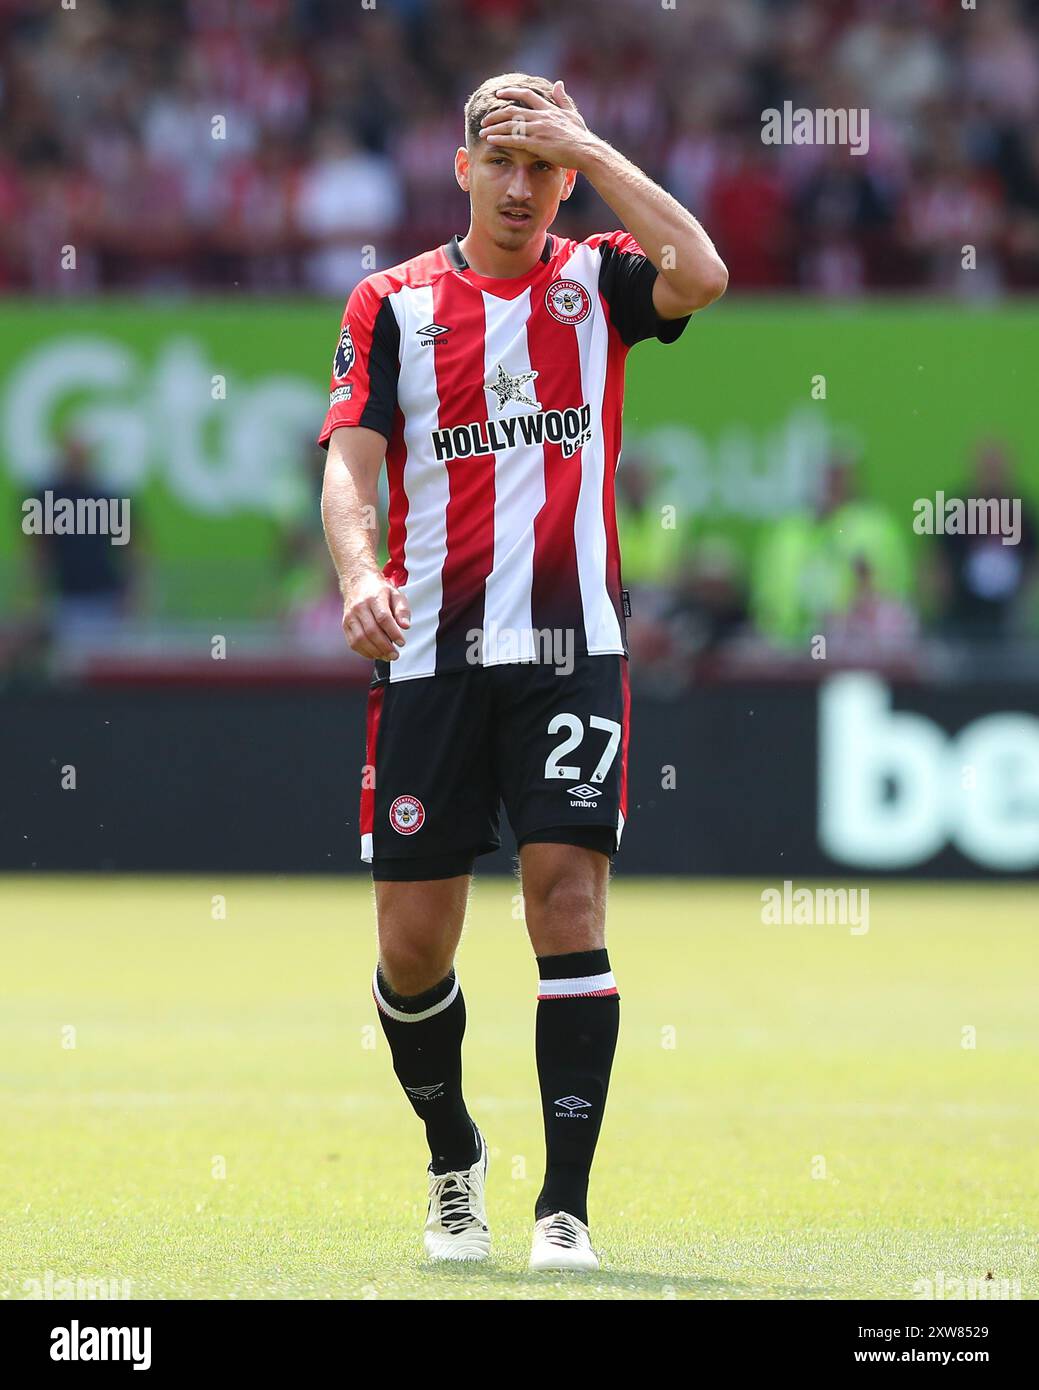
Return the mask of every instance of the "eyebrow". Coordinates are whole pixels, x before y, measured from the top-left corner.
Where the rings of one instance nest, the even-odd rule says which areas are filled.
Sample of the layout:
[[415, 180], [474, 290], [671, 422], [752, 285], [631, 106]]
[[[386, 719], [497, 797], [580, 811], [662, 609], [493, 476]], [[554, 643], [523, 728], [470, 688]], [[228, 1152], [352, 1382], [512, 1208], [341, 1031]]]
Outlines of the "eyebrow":
[[[487, 145], [487, 158], [494, 158], [502, 156], [512, 157], [514, 154], [522, 152], [509, 147]], [[555, 165], [554, 161], [539, 156], [531, 160], [531, 164], [543, 163], [552, 167], [560, 167]]]

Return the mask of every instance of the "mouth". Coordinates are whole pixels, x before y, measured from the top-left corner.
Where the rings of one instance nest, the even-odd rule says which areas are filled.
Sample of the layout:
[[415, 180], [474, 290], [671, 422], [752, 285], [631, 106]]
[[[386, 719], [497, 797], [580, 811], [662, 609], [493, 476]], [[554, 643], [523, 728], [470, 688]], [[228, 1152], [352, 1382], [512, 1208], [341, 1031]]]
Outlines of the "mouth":
[[502, 219], [510, 225], [517, 226], [528, 225], [532, 220], [532, 214], [522, 210], [508, 209], [501, 212]]

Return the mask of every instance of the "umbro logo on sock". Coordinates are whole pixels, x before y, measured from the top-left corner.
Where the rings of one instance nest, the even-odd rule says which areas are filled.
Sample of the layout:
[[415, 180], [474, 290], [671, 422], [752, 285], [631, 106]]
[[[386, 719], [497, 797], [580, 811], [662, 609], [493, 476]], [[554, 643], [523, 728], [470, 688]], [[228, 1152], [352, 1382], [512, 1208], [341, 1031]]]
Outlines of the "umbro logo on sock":
[[571, 1095], [555, 1099], [554, 1105], [563, 1107], [563, 1112], [557, 1111], [557, 1116], [563, 1117], [587, 1119], [589, 1116], [576, 1113], [582, 1110], [591, 1108], [591, 1103], [575, 1095]]
[[443, 1091], [444, 1083], [439, 1082], [430, 1085], [415, 1087], [404, 1087], [408, 1094], [419, 1100], [429, 1100], [434, 1098]]

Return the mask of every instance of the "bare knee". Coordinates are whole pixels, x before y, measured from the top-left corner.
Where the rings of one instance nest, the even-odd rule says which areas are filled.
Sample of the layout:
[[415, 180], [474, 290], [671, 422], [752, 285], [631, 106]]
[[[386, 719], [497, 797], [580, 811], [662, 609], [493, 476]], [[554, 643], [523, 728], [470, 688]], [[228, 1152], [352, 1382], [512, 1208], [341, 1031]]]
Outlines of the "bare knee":
[[395, 993], [407, 996], [420, 994], [438, 984], [451, 970], [463, 925], [469, 884], [468, 877], [456, 879], [418, 883], [377, 883], [376, 888], [380, 966], [383, 975]]
[[522, 858], [523, 888], [527, 926], [536, 955], [550, 955], [603, 948], [605, 942], [605, 927], [608, 862], [605, 857], [593, 851], [558, 845], [529, 845], [524, 847]]
[[431, 988], [448, 974], [453, 964], [453, 950], [444, 948], [438, 943], [410, 939], [405, 935], [391, 934], [380, 941], [379, 961], [381, 973], [395, 992], [405, 996], [418, 995]]

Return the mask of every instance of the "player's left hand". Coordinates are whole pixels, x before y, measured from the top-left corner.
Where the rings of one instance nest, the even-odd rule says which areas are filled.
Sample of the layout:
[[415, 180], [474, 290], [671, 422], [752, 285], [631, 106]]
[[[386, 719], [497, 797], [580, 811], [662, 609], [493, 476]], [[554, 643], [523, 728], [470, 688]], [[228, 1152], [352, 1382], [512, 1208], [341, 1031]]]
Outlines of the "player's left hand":
[[554, 82], [552, 101], [525, 87], [501, 87], [494, 94], [500, 99], [522, 100], [530, 106], [510, 105], [488, 114], [481, 123], [481, 134], [490, 144], [522, 149], [562, 167], [582, 171], [592, 153], [603, 143], [588, 128], [561, 81]]

